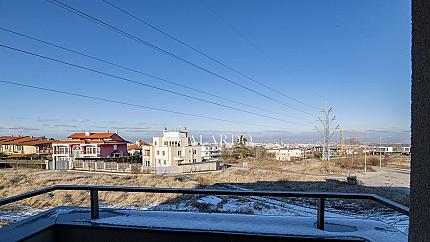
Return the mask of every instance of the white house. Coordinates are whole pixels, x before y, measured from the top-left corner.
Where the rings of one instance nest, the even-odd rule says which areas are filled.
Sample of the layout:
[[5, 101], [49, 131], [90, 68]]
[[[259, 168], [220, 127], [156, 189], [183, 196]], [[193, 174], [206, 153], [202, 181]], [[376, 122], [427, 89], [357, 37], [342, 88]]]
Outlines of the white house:
[[303, 150], [301, 149], [280, 149], [276, 151], [275, 156], [276, 160], [286, 161], [290, 161], [292, 159], [301, 159], [299, 158], [303, 157]]
[[165, 128], [163, 131], [163, 136], [159, 137], [153, 137], [151, 166], [155, 167], [156, 173], [178, 173], [211, 170], [215, 170], [219, 169], [219, 160], [204, 160], [202, 156], [202, 145], [192, 145], [186, 129], [178, 131], [169, 131]]

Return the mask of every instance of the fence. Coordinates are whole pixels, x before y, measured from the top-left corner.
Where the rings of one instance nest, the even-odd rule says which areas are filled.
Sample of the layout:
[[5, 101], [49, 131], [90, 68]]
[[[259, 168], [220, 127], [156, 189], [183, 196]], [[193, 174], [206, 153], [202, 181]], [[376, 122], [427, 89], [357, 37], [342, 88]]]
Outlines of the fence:
[[0, 159], [0, 167], [9, 168], [19, 169], [20, 168], [29, 168], [46, 169], [46, 161], [44, 160], [33, 160], [27, 159], [29, 160], [11, 159]]
[[0, 206], [28, 198], [58, 190], [65, 190], [69, 191], [73, 190], [88, 191], [90, 192], [90, 209], [91, 219], [99, 219], [99, 204], [98, 195], [99, 191], [130, 192], [153, 193], [169, 193], [184, 194], [219, 195], [242, 196], [276, 197], [293, 197], [314, 198], [318, 200], [317, 209], [317, 228], [324, 230], [325, 217], [324, 213], [325, 209], [325, 199], [358, 199], [371, 200], [393, 209], [405, 215], [409, 215], [409, 208], [400, 204], [382, 197], [374, 194], [352, 193], [315, 192], [278, 191], [265, 191], [221, 190], [197, 189], [163, 188], [133, 187], [101, 186], [87, 186], [65, 185], [58, 185], [56, 186], [50, 187], [30, 192], [16, 196], [2, 199], [0, 199]]

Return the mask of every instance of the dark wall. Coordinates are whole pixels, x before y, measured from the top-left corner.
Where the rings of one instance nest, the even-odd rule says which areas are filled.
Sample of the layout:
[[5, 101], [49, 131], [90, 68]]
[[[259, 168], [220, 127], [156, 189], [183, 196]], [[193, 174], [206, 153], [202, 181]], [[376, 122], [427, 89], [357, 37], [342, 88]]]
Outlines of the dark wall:
[[409, 241], [430, 241], [430, 0], [412, 0], [412, 128], [412, 151], [411, 174], [411, 192]]

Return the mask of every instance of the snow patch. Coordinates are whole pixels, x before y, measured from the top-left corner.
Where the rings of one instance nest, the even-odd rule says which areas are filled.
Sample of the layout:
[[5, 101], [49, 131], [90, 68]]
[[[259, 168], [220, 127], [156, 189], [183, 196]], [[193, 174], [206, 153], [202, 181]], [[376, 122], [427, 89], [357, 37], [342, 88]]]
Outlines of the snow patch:
[[218, 196], [206, 196], [204, 197], [203, 197], [197, 200], [197, 203], [210, 205], [212, 206], [216, 206], [222, 202], [222, 199], [217, 197]]

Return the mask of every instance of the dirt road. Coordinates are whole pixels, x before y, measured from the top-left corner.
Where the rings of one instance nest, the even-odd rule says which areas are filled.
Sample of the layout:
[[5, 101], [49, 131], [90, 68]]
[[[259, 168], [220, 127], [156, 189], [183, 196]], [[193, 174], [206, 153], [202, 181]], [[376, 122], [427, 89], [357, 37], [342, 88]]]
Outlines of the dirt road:
[[386, 187], [390, 187], [397, 190], [401, 191], [406, 194], [409, 194], [410, 190], [410, 169], [392, 168], [383, 167], [381, 168], [377, 167], [373, 167], [377, 172], [369, 172], [365, 174], [360, 174], [356, 176], [362, 181], [364, 186]]

